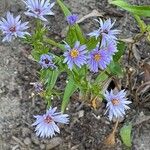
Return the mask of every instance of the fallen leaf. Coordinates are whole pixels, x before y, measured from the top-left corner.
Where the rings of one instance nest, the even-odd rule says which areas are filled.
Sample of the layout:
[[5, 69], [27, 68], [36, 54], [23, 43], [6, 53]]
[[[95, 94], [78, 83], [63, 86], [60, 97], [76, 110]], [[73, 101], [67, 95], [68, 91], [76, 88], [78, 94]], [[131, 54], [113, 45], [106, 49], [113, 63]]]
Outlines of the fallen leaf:
[[118, 39], [121, 41], [127, 43], [134, 43], [134, 40], [131, 36], [130, 38], [122, 39]]
[[110, 78], [106, 80], [103, 84], [103, 86], [102, 93], [106, 93], [105, 92], [108, 88], [112, 80], [111, 76]]
[[116, 141], [115, 140], [115, 134], [118, 126], [119, 120], [118, 118], [117, 120], [114, 127], [113, 131], [112, 131], [110, 135], [109, 133], [109, 135], [104, 142], [104, 144], [108, 146], [112, 146], [115, 145]]
[[113, 132], [110, 134], [109, 135], [106, 139], [104, 143], [105, 145], [110, 146], [114, 146], [116, 142], [115, 139], [115, 133]]
[[141, 60], [141, 57], [135, 44], [133, 44], [132, 51], [134, 56], [138, 62]]
[[96, 96], [93, 100], [92, 98], [91, 104], [94, 109], [98, 108], [97, 107], [96, 102], [97, 97]]
[[145, 82], [150, 81], [150, 62], [148, 63], [144, 63], [142, 66], [142, 67], [144, 71], [144, 80]]
[[96, 10], [93, 10], [92, 12], [84, 16], [76, 22], [79, 23], [81, 23], [82, 22], [88, 18], [93, 17], [103, 17], [104, 13], [100, 13]]
[[[146, 92], [150, 89], [150, 81], [144, 83], [140, 86], [139, 87], [136, 91], [135, 97], [136, 99], [137, 104], [140, 104], [139, 98], [139, 94], [140, 95]], [[142, 100], [142, 102], [143, 102], [143, 101]]]
[[102, 100], [102, 99], [97, 98], [99, 97], [94, 97], [91, 101], [91, 106], [95, 109], [96, 109], [100, 108]]

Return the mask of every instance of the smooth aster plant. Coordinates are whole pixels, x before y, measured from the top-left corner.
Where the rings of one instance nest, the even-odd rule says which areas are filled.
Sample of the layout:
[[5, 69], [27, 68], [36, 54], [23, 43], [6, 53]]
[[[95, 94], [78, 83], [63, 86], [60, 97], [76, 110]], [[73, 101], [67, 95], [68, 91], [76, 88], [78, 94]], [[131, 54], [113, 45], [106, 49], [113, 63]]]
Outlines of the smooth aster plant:
[[119, 34], [119, 30], [113, 29], [112, 28], [115, 22], [113, 22], [112, 24], [111, 19], [107, 19], [107, 20], [103, 22], [100, 18], [100, 20], [95, 19], [99, 24], [100, 26], [98, 30], [94, 30], [94, 31], [88, 34], [89, 36], [93, 37], [93, 36], [97, 38], [98, 38], [100, 35], [102, 39], [101, 40], [101, 44], [102, 46], [106, 46], [108, 44], [106, 43], [110, 41], [110, 40], [115, 42], [117, 39], [116, 35]]
[[57, 124], [58, 123], [67, 124], [69, 123], [69, 119], [67, 114], [61, 114], [60, 112], [56, 112], [57, 107], [53, 108], [49, 108], [51, 109], [47, 110], [46, 114], [42, 115], [38, 115], [34, 116], [36, 119], [35, 123], [31, 124], [34, 126], [36, 126], [35, 131], [36, 131], [36, 135], [42, 137], [42, 138], [46, 137], [47, 138], [51, 137], [51, 138], [55, 135], [56, 131], [58, 133], [60, 133], [60, 130]]
[[29, 33], [25, 31], [25, 30], [29, 28], [27, 25], [28, 25], [28, 22], [21, 23], [20, 16], [20, 15], [16, 17], [13, 16], [15, 15], [11, 14], [13, 13], [7, 12], [6, 19], [5, 18], [1, 18], [0, 25], [0, 29], [4, 35], [5, 37], [3, 38], [3, 42], [5, 41], [10, 42], [17, 37], [23, 38], [26, 36], [24, 35], [29, 35]]
[[69, 25], [74, 25], [76, 22], [78, 18], [78, 15], [74, 14], [67, 16], [67, 21]]
[[28, 10], [26, 11], [28, 12], [25, 12], [26, 15], [40, 19], [43, 21], [47, 21], [47, 19], [43, 16], [48, 15], [54, 15], [54, 14], [51, 10], [51, 9], [54, 5], [55, 3], [50, 4], [50, 0], [24, 0], [24, 4], [25, 3]]
[[53, 60], [52, 62], [53, 57], [47, 54], [42, 54], [40, 58], [39, 64], [43, 67], [41, 68], [44, 69], [45, 67], [45, 69], [49, 68], [53, 69], [57, 66], [54, 65]]
[[112, 120], [114, 116], [114, 118], [117, 118], [124, 117], [125, 113], [125, 110], [130, 109], [127, 105], [131, 103], [131, 101], [128, 101], [127, 97], [126, 99], [126, 94], [125, 90], [121, 90], [121, 91], [115, 94], [114, 94], [112, 90], [110, 92], [106, 91], [104, 95], [106, 100], [107, 100], [107, 104], [106, 106], [107, 108], [106, 113], [109, 112], [109, 116], [108, 114], [110, 120]]
[[108, 52], [106, 50], [100, 49], [100, 51], [98, 47], [97, 47], [89, 53], [88, 60], [88, 64], [90, 71], [94, 72], [98, 72], [98, 70], [99, 68], [103, 70], [104, 70], [111, 61], [112, 60], [112, 56], [108, 54]]
[[64, 54], [65, 57], [64, 62], [65, 64], [67, 61], [68, 67], [71, 71], [72, 70], [74, 65], [78, 66], [80, 69], [82, 65], [86, 64], [86, 58], [87, 60], [86, 55], [87, 51], [86, 50], [86, 45], [80, 45], [80, 43], [81, 42], [77, 41], [76, 42], [73, 48], [71, 48], [65, 41], [66, 46], [65, 44], [66, 51], [67, 50]]

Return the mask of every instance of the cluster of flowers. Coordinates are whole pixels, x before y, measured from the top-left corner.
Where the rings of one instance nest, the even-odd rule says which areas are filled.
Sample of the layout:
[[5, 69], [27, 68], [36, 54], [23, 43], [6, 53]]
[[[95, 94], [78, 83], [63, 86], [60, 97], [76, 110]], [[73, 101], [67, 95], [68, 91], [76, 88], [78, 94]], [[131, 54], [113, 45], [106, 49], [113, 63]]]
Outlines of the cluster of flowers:
[[[112, 56], [117, 50], [117, 43], [116, 41], [117, 39], [115, 35], [119, 33], [119, 30], [111, 30], [112, 26], [113, 27], [114, 23], [113, 22], [112, 24], [110, 19], [109, 19], [104, 22], [101, 19], [100, 21], [96, 20], [100, 25], [99, 29], [92, 32], [87, 35], [92, 36], [90, 37], [95, 36], [96, 38], [100, 37], [101, 41], [102, 42], [98, 44], [96, 48], [89, 52], [86, 49], [86, 45], [80, 45], [80, 41], [76, 41], [75, 45], [72, 49], [66, 42], [65, 45], [66, 51], [64, 54], [65, 58], [63, 62], [68, 64], [68, 69], [72, 70], [74, 65], [80, 67], [85, 64], [88, 64], [89, 69], [94, 72], [98, 72], [99, 68], [103, 70], [104, 70], [111, 61], [112, 60]], [[29, 28], [28, 26], [28, 22], [21, 23], [20, 16], [15, 17], [9, 12], [7, 12], [7, 19], [3, 18], [0, 22], [0, 28], [5, 36], [3, 40], [3, 41], [7, 41], [9, 42], [13, 40], [13, 39], [17, 37], [24, 38], [26, 34], [27, 35], [31, 35], [29, 33], [25, 31], [25, 30]], [[45, 16], [43, 15], [54, 15], [54, 14], [51, 10], [51, 9], [54, 5], [54, 3], [50, 4], [48, 0], [35, 0], [26, 0], [28, 1], [24, 1], [28, 10], [25, 14], [42, 20], [43, 21], [47, 21], [47, 19], [43, 17]], [[51, 56], [47, 54], [43, 54], [40, 59], [39, 63], [41, 64], [42, 68], [47, 68], [49, 67], [53, 69], [55, 66], [52, 61], [52, 56]], [[76, 15], [71, 15], [67, 17], [68, 24], [70, 25], [74, 25], [79, 17]]]
[[[65, 47], [66, 51], [64, 54], [65, 60], [64, 58], [64, 63], [67, 63], [69, 69], [72, 70], [74, 66], [76, 66], [80, 68], [84, 65], [87, 64], [91, 72], [98, 72], [99, 68], [102, 70], [106, 69], [106, 68], [110, 63], [112, 59], [112, 57], [117, 51], [117, 39], [115, 35], [119, 33], [119, 30], [112, 30], [111, 28], [113, 27], [114, 23], [111, 23], [111, 20], [109, 19], [104, 22], [102, 20], [98, 21], [100, 25], [99, 29], [92, 32], [88, 34], [89, 36], [99, 38], [101, 42], [97, 44], [96, 48], [89, 52], [88, 53], [87, 46], [85, 45], [80, 45], [80, 41], [76, 41], [74, 46], [72, 49], [70, 45], [65, 42]], [[41, 56], [40, 63], [42, 66], [42, 68], [53, 67], [54, 64], [52, 62], [52, 57], [46, 54], [44, 54]], [[74, 25], [76, 23], [77, 19], [77, 15], [71, 15], [67, 17], [67, 20], [70, 25]]]
[[[88, 34], [89, 36], [99, 38], [101, 42], [96, 46], [96, 48], [89, 52], [88, 51], [86, 45], [80, 45], [80, 41], [76, 41], [74, 47], [72, 48], [65, 42], [66, 51], [64, 54], [64, 63], [67, 63], [69, 69], [72, 70], [75, 65], [80, 68], [84, 65], [88, 65], [89, 69], [94, 72], [98, 72], [98, 68], [104, 70], [108, 66], [112, 59], [112, 57], [117, 51], [117, 40], [116, 35], [120, 32], [117, 30], [112, 30], [114, 23], [109, 19], [105, 21], [100, 20], [96, 20], [100, 25], [99, 29], [92, 32]], [[67, 114], [61, 114], [60, 112], [56, 112], [56, 107], [54, 108], [50, 108], [44, 115], [40, 115], [34, 116], [36, 118], [36, 122], [32, 125], [37, 127], [35, 128], [37, 136], [44, 137], [53, 137], [56, 131], [58, 134], [60, 131], [58, 125], [60, 123], [68, 124], [69, 119]], [[2, 18], [0, 22], [0, 29], [5, 36], [2, 41], [7, 41], [9, 42], [16, 38], [16, 37], [25, 38], [25, 35], [31, 35], [25, 30], [29, 28], [28, 22], [21, 23], [20, 16], [14, 17], [14, 15], [7, 11], [6, 19]], [[109, 118], [111, 121], [114, 116], [116, 118], [125, 116], [125, 110], [130, 108], [126, 105], [132, 103], [129, 101], [127, 101], [126, 92], [123, 90], [114, 94], [113, 91], [109, 92], [107, 90], [104, 95], [107, 101], [107, 111], [109, 111]], [[55, 3], [50, 4], [49, 0], [25, 0], [24, 2], [28, 10], [25, 13], [26, 15], [40, 19], [43, 21], [47, 21], [47, 19], [43, 16], [48, 15], [55, 15], [51, 10]], [[55, 69], [53, 68], [57, 68], [53, 62], [53, 57], [48, 54], [43, 54], [40, 58], [39, 62], [43, 69], [50, 68]], [[79, 16], [73, 14], [67, 17], [66, 19], [71, 26], [75, 24]], [[36, 84], [36, 88], [38, 92], [42, 90], [42, 84]]]

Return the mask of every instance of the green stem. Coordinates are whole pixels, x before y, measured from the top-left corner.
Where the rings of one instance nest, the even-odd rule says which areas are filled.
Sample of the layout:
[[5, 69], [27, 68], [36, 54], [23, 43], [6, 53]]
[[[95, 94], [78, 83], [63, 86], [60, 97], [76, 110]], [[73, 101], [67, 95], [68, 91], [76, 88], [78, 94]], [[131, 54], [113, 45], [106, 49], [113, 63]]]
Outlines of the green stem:
[[59, 48], [63, 50], [65, 49], [63, 44], [60, 44], [51, 39], [45, 38], [44, 37], [44, 41], [49, 44]]
[[51, 99], [47, 99], [46, 102], [47, 100], [47, 109], [49, 109], [51, 105]]

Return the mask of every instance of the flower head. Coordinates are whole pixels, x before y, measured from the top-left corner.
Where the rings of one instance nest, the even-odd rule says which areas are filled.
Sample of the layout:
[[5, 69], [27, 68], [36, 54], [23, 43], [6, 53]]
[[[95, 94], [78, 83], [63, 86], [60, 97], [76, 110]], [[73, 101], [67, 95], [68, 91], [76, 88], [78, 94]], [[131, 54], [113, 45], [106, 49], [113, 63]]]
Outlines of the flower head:
[[39, 93], [43, 91], [43, 87], [42, 83], [38, 82], [36, 82], [35, 84], [34, 82], [34, 87], [36, 92]]
[[86, 52], [88, 52], [84, 49], [86, 49], [86, 45], [81, 45], [80, 47], [80, 43], [81, 42], [77, 41], [74, 46], [74, 48], [72, 48], [66, 43], [65, 42], [66, 46], [65, 47], [67, 51], [64, 53], [65, 59], [64, 58], [64, 63], [66, 63], [67, 61], [68, 67], [71, 71], [72, 69], [75, 64], [76, 65], [80, 68], [82, 68], [80, 67], [86, 63]]
[[76, 22], [78, 18], [78, 15], [74, 14], [67, 16], [67, 21], [69, 25], [74, 25]]
[[108, 54], [106, 50], [99, 50], [98, 46], [97, 48], [96, 48], [89, 53], [88, 60], [88, 65], [90, 70], [94, 72], [98, 72], [98, 70], [99, 68], [103, 70], [105, 69], [110, 62], [112, 58], [111, 55]]
[[105, 98], [107, 101], [107, 111], [105, 112], [109, 111], [109, 118], [111, 121], [113, 117], [117, 118], [122, 117], [125, 115], [125, 110], [129, 109], [129, 107], [127, 105], [131, 103], [131, 102], [127, 100], [126, 95], [126, 94], [125, 90], [122, 90], [116, 94], [115, 95], [111, 89], [111, 92], [106, 91], [105, 95], [104, 93]]
[[100, 26], [98, 30], [94, 30], [94, 31], [88, 34], [89, 36], [93, 37], [93, 36], [97, 38], [100, 36], [102, 37], [101, 45], [104, 46], [111, 40], [112, 41], [116, 41], [117, 39], [116, 35], [119, 34], [119, 30], [113, 29], [112, 28], [115, 22], [111, 23], [111, 19], [107, 19], [107, 20], [103, 22], [100, 18], [100, 22], [99, 20], [95, 20], [100, 24]]
[[51, 108], [48, 110], [47, 110], [46, 114], [42, 115], [33, 116], [36, 118], [36, 122], [31, 125], [36, 126], [35, 131], [36, 131], [36, 135], [42, 137], [42, 138], [46, 137], [46, 138], [50, 137], [52, 138], [55, 134], [55, 132], [60, 133], [60, 130], [57, 124], [58, 123], [68, 124], [69, 120], [68, 116], [67, 114], [63, 114], [56, 112], [56, 108], [57, 110], [56, 106], [55, 108]]
[[43, 17], [46, 15], [54, 15], [54, 14], [51, 10], [51, 9], [54, 5], [55, 3], [50, 4], [50, 2], [49, 2], [50, 0], [24, 0], [24, 4], [25, 3], [27, 8], [28, 8], [27, 12], [25, 12], [26, 15], [40, 19], [43, 21], [47, 21], [47, 19]]
[[53, 57], [47, 54], [42, 54], [40, 58], [39, 64], [43, 67], [41, 68], [47, 68], [45, 69], [49, 68], [53, 68], [51, 69], [55, 68], [55, 66], [53, 62], [52, 61]]
[[7, 12], [6, 19], [2, 18], [0, 22], [0, 29], [5, 36], [3, 40], [3, 42], [6, 41], [10, 42], [11, 41], [17, 37], [24, 38], [24, 37], [27, 33], [29, 36], [29, 33], [24, 31], [30, 27], [27, 26], [28, 22], [21, 23], [20, 16], [14, 17], [13, 14], [12, 14], [9, 12]]
[[117, 46], [116, 42], [112, 41], [108, 42], [107, 41], [107, 45], [103, 48], [111, 55], [114, 55], [117, 51]]

